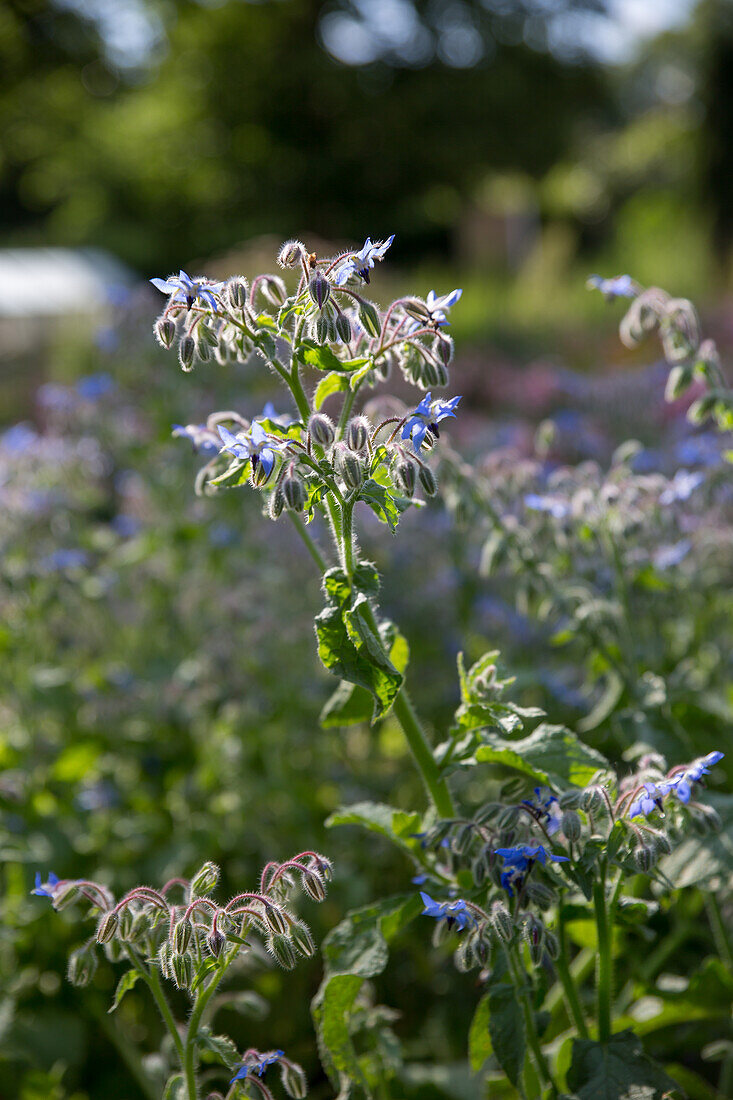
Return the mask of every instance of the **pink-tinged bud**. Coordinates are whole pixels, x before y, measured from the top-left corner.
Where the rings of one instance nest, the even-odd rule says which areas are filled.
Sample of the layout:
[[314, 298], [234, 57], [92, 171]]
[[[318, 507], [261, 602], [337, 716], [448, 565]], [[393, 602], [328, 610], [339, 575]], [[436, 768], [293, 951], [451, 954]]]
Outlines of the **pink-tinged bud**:
[[266, 904], [264, 907], [264, 915], [266, 923], [273, 933], [284, 935], [289, 934], [290, 924], [284, 910], [279, 907], [272, 904]]
[[102, 915], [97, 928], [96, 939], [99, 944], [106, 944], [112, 939], [116, 932], [119, 921], [118, 915], [114, 910], [110, 910]]
[[319, 310], [322, 310], [330, 296], [331, 290], [329, 282], [321, 271], [316, 269], [311, 276], [309, 283], [308, 290], [311, 298]]
[[315, 901], [320, 902], [324, 900], [326, 896], [326, 890], [321, 876], [314, 871], [305, 871], [302, 876], [302, 883], [304, 891]]
[[154, 329], [154, 333], [158, 342], [164, 349], [169, 350], [173, 343], [176, 332], [176, 327], [174, 322], [169, 318], [160, 318], [155, 324]]
[[226, 938], [221, 932], [212, 930], [208, 934], [206, 938], [206, 943], [211, 954], [214, 958], [218, 958], [226, 945]]
[[295, 240], [289, 240], [282, 245], [278, 254], [277, 259], [278, 264], [284, 268], [295, 267], [305, 258], [306, 254], [305, 246], [299, 241]]

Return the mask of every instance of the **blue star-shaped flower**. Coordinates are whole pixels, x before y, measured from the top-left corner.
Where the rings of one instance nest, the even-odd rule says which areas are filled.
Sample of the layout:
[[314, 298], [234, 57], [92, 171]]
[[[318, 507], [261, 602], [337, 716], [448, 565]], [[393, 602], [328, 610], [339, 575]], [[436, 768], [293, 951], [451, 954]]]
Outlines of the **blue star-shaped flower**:
[[428, 430], [435, 436], [439, 437], [438, 425], [444, 418], [455, 417], [455, 410], [462, 397], [458, 396], [447, 401], [437, 400], [433, 402], [431, 392], [428, 392], [414, 411], [406, 420], [402, 429], [401, 436], [403, 440], [412, 439], [413, 445], [416, 451], [421, 448]]
[[655, 809], [661, 809], [662, 799], [666, 792], [654, 783], [646, 781], [643, 785], [643, 789], [629, 807], [628, 814], [629, 817], [641, 816], [647, 816]]
[[525, 871], [531, 862], [537, 862], [544, 866], [549, 858], [553, 862], [567, 862], [569, 857], [552, 854], [542, 845], [520, 845], [495, 850], [495, 854], [499, 855], [507, 864]]
[[262, 1077], [265, 1071], [270, 1065], [275, 1064], [284, 1056], [284, 1050], [275, 1050], [263, 1055], [257, 1060], [242, 1065], [234, 1076], [230, 1081], [230, 1085], [239, 1080], [244, 1080], [250, 1073], [257, 1073], [257, 1076]]
[[178, 276], [171, 275], [165, 280], [158, 278], [154, 278], [149, 281], [162, 292], [169, 295], [172, 301], [185, 302], [189, 310], [197, 298], [201, 299], [215, 312], [219, 306], [214, 295], [220, 291], [225, 284], [210, 281], [201, 277], [193, 279], [187, 275], [186, 271], [181, 270]]
[[53, 898], [54, 894], [54, 889], [58, 884], [60, 880], [53, 872], [49, 872], [48, 878], [46, 882], [42, 882], [41, 874], [38, 871], [35, 876], [35, 887], [30, 893], [39, 896]]
[[552, 836], [560, 830], [562, 822], [562, 811], [557, 798], [546, 788], [535, 787], [533, 799], [525, 799], [522, 804], [528, 807], [533, 813], [538, 821], [543, 825], [548, 836]]
[[464, 900], [460, 899], [453, 902], [436, 902], [426, 893], [421, 891], [420, 896], [425, 907], [422, 914], [432, 917], [437, 920], [446, 920], [450, 928], [455, 927], [458, 931], [462, 931], [470, 924], [475, 924], [475, 920], [470, 913]]
[[268, 479], [275, 464], [276, 455], [282, 452], [283, 443], [268, 434], [258, 421], [254, 421], [249, 432], [241, 432], [235, 435], [221, 424], [217, 427], [223, 445], [220, 449], [220, 453], [226, 451], [243, 460], [249, 459], [254, 471], [260, 463]]
[[594, 274], [587, 279], [586, 286], [590, 289], [598, 289], [610, 302], [619, 297], [635, 298], [639, 291], [638, 285], [628, 274], [604, 279], [601, 275]]
[[360, 277], [367, 285], [370, 281], [369, 270], [374, 267], [375, 261], [381, 261], [394, 240], [394, 233], [388, 239], [373, 244], [371, 238], [367, 238], [361, 250], [346, 256], [336, 269], [332, 279], [337, 286], [343, 286], [348, 279], [355, 275]]
[[570, 515], [571, 511], [571, 506], [570, 502], [557, 496], [530, 493], [524, 496], [524, 500], [525, 506], [531, 510], [544, 512], [559, 520], [563, 519]]

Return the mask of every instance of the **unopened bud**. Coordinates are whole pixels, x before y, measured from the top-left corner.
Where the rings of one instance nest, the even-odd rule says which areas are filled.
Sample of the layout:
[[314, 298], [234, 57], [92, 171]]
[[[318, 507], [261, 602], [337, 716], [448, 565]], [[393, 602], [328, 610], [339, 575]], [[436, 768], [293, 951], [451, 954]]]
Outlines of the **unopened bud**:
[[172, 951], [169, 943], [166, 941], [160, 946], [157, 956], [157, 962], [163, 976], [170, 979], [172, 977], [171, 968]]
[[278, 934], [287, 936], [289, 933], [290, 923], [284, 910], [278, 906], [271, 904], [264, 905], [264, 917], [267, 924], [271, 931]]
[[498, 814], [498, 825], [503, 830], [510, 829], [516, 824], [520, 812], [517, 806], [512, 805], [505, 808]]
[[101, 915], [98, 925], [96, 935], [96, 939], [99, 944], [107, 944], [113, 937], [117, 928], [119, 919], [117, 913], [112, 909]]
[[235, 277], [230, 279], [227, 285], [227, 294], [229, 301], [233, 308], [237, 309], [241, 309], [245, 308], [248, 302], [248, 297], [249, 289], [246, 280], [242, 277]]
[[312, 300], [320, 311], [329, 299], [331, 290], [329, 282], [320, 270], [316, 269], [310, 277], [308, 289], [310, 296]]
[[202, 321], [196, 326], [196, 336], [199, 348], [203, 347], [207, 347], [211, 349], [215, 348], [219, 344], [218, 336], [209, 325]]
[[489, 864], [485, 852], [481, 852], [473, 861], [471, 865], [471, 871], [475, 884], [481, 886], [488, 876], [489, 872]]
[[90, 942], [70, 953], [68, 962], [67, 975], [69, 982], [76, 987], [83, 987], [89, 984], [97, 970], [98, 962], [96, 951]]
[[281, 1079], [283, 1087], [289, 1096], [296, 1100], [304, 1100], [307, 1094], [307, 1080], [304, 1071], [299, 1065], [290, 1063], [281, 1063]]
[[459, 944], [454, 954], [454, 962], [456, 967], [459, 972], [465, 973], [469, 971], [476, 965], [476, 961], [473, 949], [472, 937], [466, 936]]
[[333, 423], [327, 415], [320, 413], [314, 413], [310, 418], [308, 425], [308, 430], [314, 443], [324, 448], [328, 448], [333, 442], [335, 435], [335, 431]]
[[548, 909], [554, 902], [556, 896], [554, 891], [545, 884], [538, 881], [529, 881], [526, 885], [525, 890], [527, 897], [537, 905], [539, 909], [544, 910]]
[[182, 989], [189, 989], [193, 983], [194, 975], [194, 967], [193, 960], [190, 954], [178, 954], [174, 953], [171, 958], [170, 963], [170, 970], [171, 976], [177, 988]]
[[633, 855], [636, 866], [641, 873], [648, 873], [652, 868], [656, 862], [656, 853], [653, 848], [647, 845], [642, 845], [634, 849]]
[[209, 894], [214, 888], [218, 881], [220, 872], [218, 866], [212, 862], [208, 861], [200, 868], [191, 881], [190, 890], [192, 899], [193, 898]]
[[405, 494], [408, 498], [414, 496], [416, 485], [416, 472], [415, 463], [409, 460], [405, 460], [397, 464], [395, 471], [395, 478], [399, 487]]
[[599, 788], [594, 786], [585, 789], [582, 796], [582, 808], [587, 811], [594, 813], [601, 809], [606, 804], [602, 793]]
[[280, 266], [285, 267], [293, 267], [299, 264], [306, 253], [305, 247], [300, 241], [294, 240], [289, 240], [282, 245], [277, 256], [277, 261]]
[[309, 871], [302, 874], [302, 885], [304, 890], [314, 901], [321, 902], [326, 898], [326, 889], [321, 877], [316, 871]]
[[171, 347], [175, 338], [176, 328], [175, 324], [171, 319], [167, 318], [160, 318], [155, 322], [154, 331], [156, 338], [162, 347], [168, 351]]
[[463, 824], [454, 835], [453, 849], [457, 854], [464, 855], [469, 849], [475, 836], [473, 824]]
[[544, 936], [544, 944], [546, 952], [552, 960], [556, 960], [559, 957], [560, 951], [559, 941], [555, 934], [546, 929]]
[[582, 825], [580, 817], [576, 811], [572, 810], [567, 810], [563, 813], [561, 827], [563, 833], [568, 841], [576, 841], [581, 837]]
[[192, 934], [192, 926], [190, 920], [183, 918], [178, 921], [174, 927], [172, 939], [172, 944], [174, 952], [181, 954], [185, 953], [191, 940]]
[[541, 965], [544, 957], [545, 949], [544, 937], [541, 937], [537, 943], [529, 943], [529, 949], [530, 959], [535, 966]]
[[307, 499], [307, 494], [305, 486], [301, 478], [294, 474], [289, 474], [283, 480], [280, 487], [280, 491], [286, 505], [291, 511], [298, 512], [302, 512], [305, 507]]
[[292, 941], [288, 936], [281, 934], [273, 933], [269, 939], [268, 944], [273, 955], [279, 964], [286, 970], [290, 970], [295, 967], [297, 960], [296, 952]]
[[485, 934], [485, 929], [474, 942], [473, 949], [478, 963], [483, 969], [487, 966], [490, 960], [491, 954], [491, 944]]
[[206, 935], [206, 944], [211, 954], [214, 958], [218, 958], [226, 945], [226, 937], [218, 930], [213, 929]]
[[504, 942], [511, 942], [514, 934], [514, 927], [510, 913], [502, 902], [497, 901], [493, 903], [490, 913], [490, 920], [491, 926], [496, 935]]
[[125, 906], [119, 913], [119, 918], [118, 935], [121, 940], [130, 941], [134, 927], [135, 916], [129, 906]]
[[279, 485], [274, 491], [271, 496], [269, 504], [269, 514], [271, 519], [277, 520], [282, 513], [285, 505], [285, 499], [281, 488]]
[[351, 324], [348, 317], [344, 314], [340, 312], [336, 315], [335, 324], [336, 335], [340, 341], [347, 343], [352, 339], [352, 333]]
[[367, 447], [370, 433], [370, 425], [368, 420], [362, 416], [358, 416], [351, 419], [348, 424], [345, 437], [346, 443], [349, 449], [358, 453], [365, 451]]
[[179, 363], [184, 371], [190, 371], [193, 367], [196, 348], [194, 338], [189, 335], [184, 335], [179, 342], [178, 353]]
[[274, 466], [266, 466], [259, 460], [256, 462], [251, 460], [251, 470], [250, 479], [253, 486], [260, 488], [265, 486], [269, 480], [274, 470]]
[[369, 301], [362, 301], [359, 306], [358, 314], [360, 322], [366, 333], [371, 337], [375, 338], [379, 336], [381, 331], [381, 326], [378, 312], [375, 306]]
[[295, 947], [304, 957], [312, 957], [315, 953], [316, 947], [307, 925], [300, 921], [295, 921], [290, 928], [290, 936]]
[[52, 903], [53, 907], [56, 911], [60, 911], [66, 908], [72, 904], [78, 899], [80, 892], [78, 885], [75, 881], [69, 881], [61, 886], [57, 886], [53, 891]]
[[431, 497], [435, 495], [437, 491], [437, 484], [436, 479], [431, 469], [427, 466], [421, 465], [419, 468], [419, 481], [426, 496]]
[[659, 855], [665, 855], [670, 854], [672, 850], [672, 846], [668, 837], [665, 833], [659, 833], [654, 835], [653, 842], [656, 849]]
[[687, 417], [692, 423], [698, 424], [702, 423], [712, 415], [717, 403], [717, 398], [715, 394], [710, 393], [704, 395], [693, 403], [688, 410]]
[[343, 444], [339, 444], [334, 450], [333, 460], [336, 471], [343, 480], [348, 488], [354, 490], [361, 486], [365, 478], [365, 471], [363, 463], [356, 454]]
[[532, 914], [526, 914], [522, 920], [521, 929], [521, 934], [522, 938], [530, 947], [539, 945], [542, 941], [544, 933], [544, 927], [536, 920]]
[[258, 283], [258, 286], [262, 295], [268, 303], [274, 306], [279, 307], [284, 304], [287, 298], [287, 290], [283, 281], [279, 276], [271, 275], [267, 275], [262, 277]]

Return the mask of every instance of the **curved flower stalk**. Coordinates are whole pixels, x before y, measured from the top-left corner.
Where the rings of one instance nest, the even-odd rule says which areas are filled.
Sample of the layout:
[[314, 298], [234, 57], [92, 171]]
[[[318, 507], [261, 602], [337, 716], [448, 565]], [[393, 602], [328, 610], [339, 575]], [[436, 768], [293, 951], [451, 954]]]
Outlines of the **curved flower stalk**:
[[[251, 950], [252, 937], [257, 935], [277, 964], [290, 971], [300, 958], [314, 955], [316, 948], [307, 925], [291, 910], [291, 896], [298, 885], [311, 900], [322, 901], [333, 873], [329, 860], [315, 852], [303, 852], [282, 863], [269, 862], [264, 869], [257, 890], [242, 892], [223, 904], [211, 898], [220, 874], [215, 864], [205, 863], [191, 880], [173, 878], [158, 889], [139, 885], [117, 901], [104, 885], [91, 881], [61, 880], [51, 872], [45, 882], [37, 874], [34, 895], [49, 898], [57, 911], [78, 903], [88, 906], [88, 916], [97, 921], [96, 934], [69, 955], [68, 978], [76, 986], [88, 986], [96, 972], [100, 947], [111, 962], [130, 964], [118, 983], [111, 1010], [115, 1010], [139, 979], [148, 987], [166, 1027], [175, 1062], [171, 1064], [164, 1047], [161, 1056], [168, 1064], [169, 1079], [164, 1096], [197, 1100], [201, 1095], [200, 1059], [203, 1051], [223, 1068], [212, 1076], [228, 1081], [226, 1096], [256, 1095], [273, 1100], [273, 1094], [263, 1077], [268, 1067], [278, 1065], [284, 1092], [297, 1100], [307, 1094], [307, 1083], [301, 1067], [280, 1050], [262, 1053], [251, 1048], [240, 1055], [230, 1038], [212, 1033], [210, 1024], [216, 1009], [214, 996], [233, 964]], [[187, 996], [189, 1010], [183, 1019], [177, 1019], [163, 980]], [[138, 1074], [149, 1095], [156, 1095], [141, 1066]]]

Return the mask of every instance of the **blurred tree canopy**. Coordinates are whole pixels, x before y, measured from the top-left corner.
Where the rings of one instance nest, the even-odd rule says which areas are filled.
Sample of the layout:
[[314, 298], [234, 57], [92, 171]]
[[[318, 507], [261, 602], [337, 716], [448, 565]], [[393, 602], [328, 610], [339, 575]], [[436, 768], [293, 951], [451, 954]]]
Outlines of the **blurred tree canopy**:
[[[461, 204], [488, 167], [513, 168], [538, 176], [578, 137], [578, 127], [611, 109], [600, 71], [587, 61], [568, 62], [522, 36], [525, 22], [538, 37], [544, 4], [419, 3], [415, 8], [404, 0], [378, 0], [370, 10], [384, 9], [379, 50], [364, 64], [343, 64], [323, 47], [332, 18], [359, 18], [360, 5], [294, 0], [260, 4], [237, 1], [214, 5], [184, 0], [174, 4], [136, 1], [139, 17], [148, 16], [153, 48], [138, 64], [120, 65], [105, 47], [125, 4], [107, 4], [105, 14], [90, 0], [11, 0], [0, 16], [0, 105], [5, 121], [0, 148], [0, 224], [7, 240], [103, 244], [143, 270], [163, 270], [188, 256], [205, 254], [255, 233], [311, 230], [329, 236], [386, 235], [398, 224], [404, 244], [440, 245]], [[408, 7], [418, 22], [403, 24]]]

